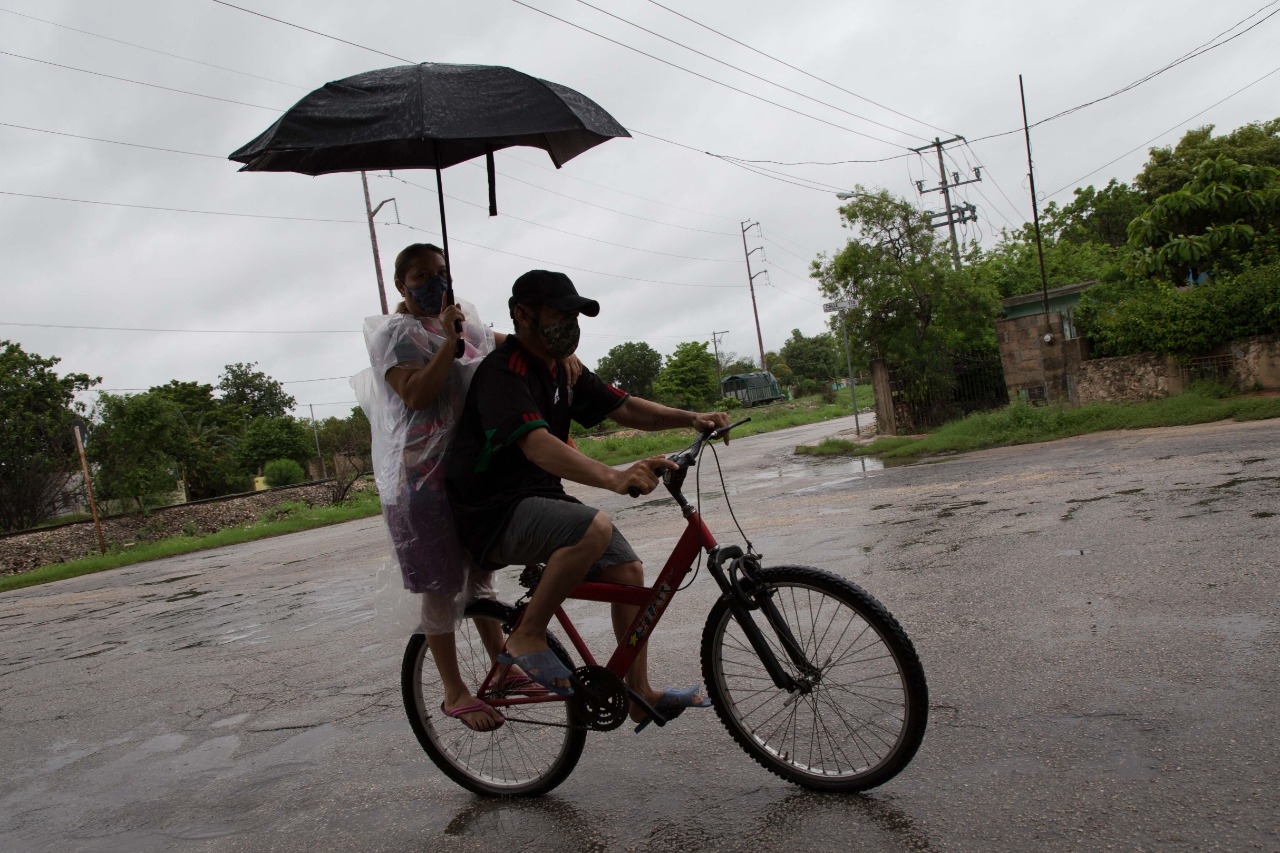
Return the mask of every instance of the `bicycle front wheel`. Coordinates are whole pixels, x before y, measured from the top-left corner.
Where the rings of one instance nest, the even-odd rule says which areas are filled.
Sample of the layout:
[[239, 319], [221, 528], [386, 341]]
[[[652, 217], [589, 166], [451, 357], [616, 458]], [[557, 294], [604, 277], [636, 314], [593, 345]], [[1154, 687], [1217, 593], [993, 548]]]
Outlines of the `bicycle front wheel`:
[[[478, 732], [442, 714], [443, 688], [424, 636], [418, 632], [409, 639], [402, 664], [402, 693], [410, 724], [427, 755], [451, 779], [474, 793], [490, 796], [537, 796], [552, 790], [571, 774], [585, 745], [585, 727], [575, 719], [569, 702], [557, 701], [503, 707], [506, 722], [494, 731]], [[516, 619], [515, 608], [494, 600], [476, 600], [467, 606], [464, 619], [455, 636], [460, 673], [476, 696], [491, 666], [491, 658], [481, 638], [481, 626], [490, 625], [507, 634]], [[549, 646], [571, 669], [573, 664], [557, 640], [548, 633]]]
[[882, 784], [902, 770], [916, 753], [925, 732], [928, 700], [924, 672], [909, 638], [887, 610], [867, 592], [845, 579], [815, 568], [786, 566], [759, 570], [758, 575], [807, 661], [797, 666], [760, 610], [749, 612], [782, 667], [799, 685], [795, 692], [777, 688], [723, 597], [713, 608], [706, 623], [702, 643], [702, 671], [719, 717], [739, 745], [766, 769], [796, 784], [822, 791], [860, 791]]

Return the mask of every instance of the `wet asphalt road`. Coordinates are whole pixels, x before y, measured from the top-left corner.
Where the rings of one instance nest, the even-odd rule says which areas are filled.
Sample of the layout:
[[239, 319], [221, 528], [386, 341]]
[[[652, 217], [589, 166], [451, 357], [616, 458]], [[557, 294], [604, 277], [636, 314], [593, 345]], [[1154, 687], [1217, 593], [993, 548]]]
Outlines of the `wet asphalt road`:
[[[721, 454], [733, 509], [768, 562], [812, 563], [851, 578], [882, 599], [913, 637], [929, 677], [930, 727], [917, 758], [897, 779], [865, 796], [814, 796], [771, 776], [739, 750], [711, 713], [689, 712], [662, 731], [593, 733], [575, 773], [555, 793], [536, 801], [482, 801], [448, 782], [422, 754], [403, 716], [397, 680], [403, 637], [375, 612], [374, 577], [386, 546], [378, 519], [132, 567], [0, 596], [0, 851], [507, 850], [1280, 850], [1277, 725], [1280, 616], [1275, 580], [1280, 554], [1280, 421], [1104, 434], [864, 473], [860, 462], [799, 460], [789, 448], [852, 426], [841, 421], [740, 440]], [[655, 682], [700, 681], [697, 644], [714, 585], [701, 576], [673, 604], [655, 637]], [[645, 557], [658, 564], [678, 534], [678, 515], [660, 497], [637, 501], [594, 493]], [[722, 542], [736, 541], [714, 465], [702, 470], [704, 513]], [[585, 603], [572, 611], [591, 640], [608, 633], [604, 607]]]

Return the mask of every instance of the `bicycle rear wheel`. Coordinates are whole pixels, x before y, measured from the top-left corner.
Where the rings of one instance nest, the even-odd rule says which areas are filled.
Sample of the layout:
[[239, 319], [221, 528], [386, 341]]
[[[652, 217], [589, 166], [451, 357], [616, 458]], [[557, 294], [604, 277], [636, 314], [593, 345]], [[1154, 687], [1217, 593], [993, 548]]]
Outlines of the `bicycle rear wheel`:
[[[496, 730], [478, 733], [442, 713], [443, 689], [424, 636], [415, 632], [406, 647], [402, 668], [402, 693], [410, 724], [427, 755], [452, 780], [478, 794], [490, 796], [537, 796], [550, 791], [566, 779], [576, 765], [585, 744], [586, 728], [574, 719], [570, 703], [561, 701], [519, 705], [501, 709], [508, 720]], [[476, 695], [492, 662], [477, 630], [477, 620], [495, 623], [507, 634], [516, 618], [515, 608], [497, 601], [477, 600], [466, 606], [465, 618], [455, 635], [460, 672]], [[548, 634], [548, 644], [571, 669], [571, 660], [553, 636]]]
[[772, 600], [811, 666], [808, 673], [794, 663], [759, 609], [750, 613], [784, 669], [802, 686], [794, 694], [776, 687], [723, 597], [708, 615], [702, 642], [702, 671], [719, 717], [739, 745], [766, 769], [796, 784], [822, 791], [860, 791], [886, 782], [907, 766], [923, 739], [927, 717], [927, 688], [922, 667], [908, 636], [882, 605], [860, 587], [831, 573], [808, 567], [785, 566], [759, 570], [758, 577], [773, 593]]

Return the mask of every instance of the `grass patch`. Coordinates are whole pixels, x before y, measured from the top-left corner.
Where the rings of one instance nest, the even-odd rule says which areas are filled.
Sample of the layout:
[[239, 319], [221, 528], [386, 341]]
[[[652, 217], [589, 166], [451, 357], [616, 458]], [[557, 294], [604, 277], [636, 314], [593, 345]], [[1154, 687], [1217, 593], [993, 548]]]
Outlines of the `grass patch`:
[[259, 520], [250, 526], [229, 528], [204, 536], [184, 535], [136, 545], [126, 549], [109, 549], [108, 553], [40, 567], [28, 572], [0, 577], [0, 592], [56, 581], [137, 563], [209, 549], [223, 547], [376, 515], [381, 511], [376, 490], [368, 489], [353, 493], [346, 503], [337, 506], [311, 507], [301, 502], [289, 502], [267, 510]]
[[838, 455], [873, 455], [883, 459], [908, 459], [1014, 445], [1049, 441], [1100, 431], [1189, 425], [1227, 420], [1246, 421], [1280, 417], [1280, 398], [1233, 397], [1222, 398], [1195, 389], [1174, 397], [1141, 403], [1097, 403], [1080, 407], [1011, 405], [1003, 409], [975, 414], [945, 425], [924, 438], [884, 437], [865, 445], [831, 438], [818, 445], [797, 447], [796, 453], [821, 456]]
[[[824, 403], [818, 395], [758, 407], [729, 411], [731, 422], [749, 416], [751, 421], [733, 432], [733, 436], [749, 436], [827, 420], [852, 414], [849, 388], [838, 390], [835, 403]], [[594, 437], [576, 436], [575, 441], [581, 453], [605, 464], [613, 465], [677, 451], [689, 445], [694, 437], [689, 429], [679, 429], [633, 435]], [[873, 404], [871, 387], [858, 386], [859, 407], [870, 408]]]

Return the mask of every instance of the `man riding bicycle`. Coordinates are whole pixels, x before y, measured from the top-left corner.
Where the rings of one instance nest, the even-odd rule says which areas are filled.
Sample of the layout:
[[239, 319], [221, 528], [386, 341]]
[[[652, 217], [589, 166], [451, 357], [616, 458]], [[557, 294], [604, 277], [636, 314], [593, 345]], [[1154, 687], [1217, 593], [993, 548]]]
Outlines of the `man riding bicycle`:
[[[562, 478], [622, 494], [649, 494], [658, 484], [661, 470], [676, 467], [662, 456], [642, 460], [620, 471], [584, 456], [568, 443], [571, 420], [591, 428], [608, 416], [623, 426], [651, 431], [682, 427], [699, 430], [727, 426], [727, 414], [686, 412], [632, 396], [585, 370], [571, 386], [558, 363], [576, 350], [580, 335], [577, 316], [597, 317], [600, 303], [580, 296], [565, 274], [535, 269], [515, 280], [509, 305], [516, 332], [484, 359], [475, 375], [446, 464], [447, 488], [461, 539], [479, 565], [486, 567], [546, 563], [545, 571], [499, 661], [519, 666], [530, 679], [561, 695], [572, 694], [571, 673], [547, 646], [546, 630], [555, 611], [575, 587], [586, 579], [643, 586], [643, 564], [607, 515], [565, 494]], [[660, 712], [711, 705], [699, 688], [656, 690], [648, 682], [646, 650], [642, 649], [626, 677], [629, 688]], [[619, 640], [633, 621], [637, 607], [613, 603], [612, 622]], [[632, 719], [644, 719], [645, 711], [633, 705]]]

